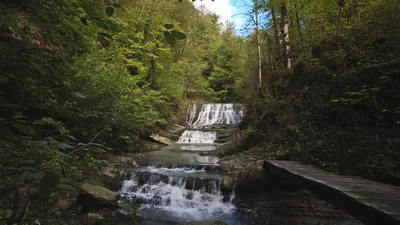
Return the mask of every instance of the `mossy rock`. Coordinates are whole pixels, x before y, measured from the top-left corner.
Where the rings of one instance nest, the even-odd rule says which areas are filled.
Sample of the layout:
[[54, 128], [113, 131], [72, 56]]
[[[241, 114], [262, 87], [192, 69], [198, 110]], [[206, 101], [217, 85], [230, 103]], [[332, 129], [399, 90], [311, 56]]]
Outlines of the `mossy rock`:
[[110, 208], [115, 209], [118, 205], [117, 200], [119, 196], [119, 193], [100, 186], [94, 185], [88, 183], [84, 183], [81, 187], [82, 192], [77, 198], [77, 203], [81, 205], [82, 206], [82, 210], [83, 212], [87, 212], [91, 209], [96, 209], [96, 210], [104, 208]]
[[100, 215], [96, 213], [87, 213], [87, 215], [85, 217], [84, 224], [87, 225], [101, 225], [103, 222], [104, 218]]

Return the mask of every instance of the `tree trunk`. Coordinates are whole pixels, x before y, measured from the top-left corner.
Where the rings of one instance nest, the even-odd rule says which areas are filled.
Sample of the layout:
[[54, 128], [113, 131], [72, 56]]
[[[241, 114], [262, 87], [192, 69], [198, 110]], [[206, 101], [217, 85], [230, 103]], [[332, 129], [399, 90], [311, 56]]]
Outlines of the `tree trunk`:
[[301, 42], [303, 52], [305, 52], [305, 48], [303, 36], [301, 30], [300, 21], [298, 11], [297, 4], [297, 0], [295, 0], [294, 7], [295, 8], [296, 20], [297, 27]]
[[342, 12], [342, 8], [344, 8], [345, 4], [345, 0], [338, 0], [339, 11], [338, 14], [337, 28], [336, 35], [337, 39], [339, 39], [339, 36], [341, 24]]
[[257, 42], [257, 46], [258, 64], [258, 69], [259, 83], [260, 95], [262, 98], [262, 69], [261, 64], [262, 66], [261, 52], [261, 48], [259, 30], [259, 20], [258, 16], [259, 13], [258, 0], [256, 0], [255, 3], [255, 29]]
[[279, 35], [277, 27], [277, 21], [275, 11], [272, 7], [271, 10], [271, 14], [273, 22], [274, 35], [276, 44], [277, 46], [279, 58], [282, 64], [284, 63], [283, 60], [282, 53], [279, 40]]
[[281, 7], [281, 24], [282, 42], [284, 47], [285, 53], [286, 67], [287, 69], [291, 69], [292, 65], [291, 52], [291, 48], [289, 42], [289, 25], [288, 18], [287, 14], [286, 3], [283, 3]]
[[270, 78], [269, 80], [272, 97], [273, 95], [275, 98], [275, 85], [276, 81], [275, 78], [275, 74], [273, 62], [273, 53], [272, 44], [273, 44], [271, 39], [269, 35], [267, 33], [268, 38], [269, 50], [270, 55], [269, 56], [269, 61], [271, 69]]

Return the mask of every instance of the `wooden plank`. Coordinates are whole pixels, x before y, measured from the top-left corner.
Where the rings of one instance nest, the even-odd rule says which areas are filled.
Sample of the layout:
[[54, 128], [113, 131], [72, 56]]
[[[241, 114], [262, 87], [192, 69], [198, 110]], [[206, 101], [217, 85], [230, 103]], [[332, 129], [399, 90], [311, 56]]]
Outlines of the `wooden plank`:
[[278, 176], [287, 175], [289, 179], [296, 179], [304, 185], [314, 191], [321, 193], [325, 197], [333, 202], [340, 207], [343, 207], [345, 212], [353, 216], [366, 224], [393, 224], [400, 225], [400, 187], [381, 183], [359, 177], [345, 176], [338, 175], [292, 161], [284, 161], [270, 160], [265, 163], [264, 167], [268, 171], [275, 172], [279, 171]]

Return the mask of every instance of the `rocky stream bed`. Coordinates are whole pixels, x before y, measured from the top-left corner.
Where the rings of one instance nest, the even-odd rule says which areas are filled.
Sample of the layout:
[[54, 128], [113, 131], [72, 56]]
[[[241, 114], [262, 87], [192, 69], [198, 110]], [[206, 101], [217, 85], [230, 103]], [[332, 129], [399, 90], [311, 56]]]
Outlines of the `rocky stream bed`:
[[[163, 143], [164, 147], [141, 153], [131, 154], [114, 158], [114, 166], [102, 169], [103, 183], [106, 188], [86, 183], [82, 187], [83, 193], [78, 198], [83, 210], [88, 212], [86, 224], [116, 224], [115, 220], [124, 218], [120, 224], [131, 224], [135, 223], [159, 225], [164, 224], [203, 224], [227, 224], [231, 225], [250, 224], [361, 224], [340, 210], [334, 208], [313, 194], [300, 187], [293, 186], [289, 187], [276, 183], [271, 183], [264, 174], [263, 165], [264, 159], [274, 156], [264, 154], [261, 149], [254, 149], [218, 159], [218, 151], [228, 151], [235, 146], [235, 141], [241, 137], [238, 130], [235, 126], [239, 123], [245, 112], [241, 105], [229, 104], [202, 104], [189, 107], [186, 119], [187, 127], [178, 127], [168, 135], [153, 134], [152, 138], [158, 142]], [[122, 206], [136, 206], [134, 215], [128, 215]]]

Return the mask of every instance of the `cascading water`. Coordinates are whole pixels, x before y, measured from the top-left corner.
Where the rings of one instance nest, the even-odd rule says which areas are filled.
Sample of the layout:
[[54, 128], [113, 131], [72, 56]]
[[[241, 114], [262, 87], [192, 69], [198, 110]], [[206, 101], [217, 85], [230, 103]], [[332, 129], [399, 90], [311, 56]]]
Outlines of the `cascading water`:
[[235, 212], [235, 207], [232, 203], [234, 196], [233, 186], [227, 187], [226, 183], [233, 180], [226, 174], [220, 172], [218, 163], [219, 159], [214, 156], [201, 154], [198, 152], [209, 152], [217, 149], [218, 145], [214, 143], [218, 137], [218, 131], [212, 130], [206, 130], [207, 126], [216, 125], [235, 125], [239, 123], [244, 115], [244, 107], [239, 104], [191, 104], [188, 108], [186, 115], [186, 123], [193, 128], [183, 132], [176, 145], [163, 150], [150, 152], [142, 155], [139, 162], [143, 166], [127, 169], [128, 177], [124, 182], [121, 191], [122, 201], [129, 201], [134, 198], [140, 201], [141, 205], [137, 212], [138, 215], [145, 219], [144, 224], [176, 224], [176, 222], [193, 221], [221, 220], [233, 225], [244, 223], [238, 221]]
[[[236, 128], [232, 126], [240, 122], [245, 112], [244, 108], [238, 104], [192, 104], [188, 109], [186, 116], [186, 123], [192, 127], [188, 130], [184, 131], [177, 144], [168, 146], [161, 150], [142, 153], [136, 155], [135, 159], [140, 165], [136, 167], [125, 169], [125, 180], [122, 187], [120, 201], [125, 202], [137, 201], [141, 204], [136, 213], [141, 219], [140, 224], [157, 225], [168, 225], [185, 224], [181, 222], [219, 220], [231, 225], [266, 224], [272, 223], [277, 224], [291, 224], [295, 221], [302, 224], [314, 224], [327, 216], [317, 207], [319, 211], [313, 211], [315, 207], [309, 208], [305, 207], [309, 202], [318, 202], [318, 200], [305, 199], [302, 193], [297, 197], [293, 198], [293, 193], [285, 194], [281, 192], [271, 192], [272, 196], [264, 193], [250, 193], [244, 197], [243, 193], [235, 198], [235, 188], [236, 184], [235, 177], [225, 173], [226, 169], [218, 164], [219, 160], [212, 151], [218, 149], [224, 151], [224, 145], [229, 144], [231, 131], [235, 132]], [[338, 220], [328, 224], [359, 224], [357, 223], [343, 223], [341, 216]], [[299, 203], [299, 208], [293, 208], [292, 199], [295, 204]], [[293, 216], [298, 209], [299, 213], [298, 220]], [[318, 220], [314, 220], [313, 215], [322, 215]], [[281, 212], [290, 212], [289, 219]], [[276, 200], [283, 196], [283, 201]], [[316, 203], [320, 206], [324, 204]], [[311, 208], [311, 212], [306, 211]], [[335, 215], [341, 215], [334, 212]]]
[[214, 132], [207, 132], [195, 130], [185, 130], [184, 132], [179, 139], [177, 143], [214, 143], [214, 142], [217, 138], [217, 132], [213, 131]]
[[240, 104], [234, 104], [230, 103], [224, 104], [205, 104], [201, 105], [201, 109], [198, 113], [198, 107], [195, 103], [190, 106], [189, 107], [187, 112], [186, 119], [187, 124], [194, 127], [198, 127], [214, 125], [234, 125], [239, 123], [243, 117], [245, 112], [244, 107]]
[[189, 125], [193, 124], [194, 120], [195, 121], [198, 109], [198, 104], [194, 103], [193, 103], [189, 105], [186, 113], [186, 123]]
[[234, 196], [234, 191], [223, 194], [221, 188], [224, 177], [216, 173], [208, 173], [202, 168], [167, 168], [163, 167], [159, 168], [151, 166], [150, 167], [138, 169], [137, 171], [131, 172], [130, 179], [125, 180], [121, 192], [121, 196], [124, 201], [130, 201], [133, 197], [141, 201], [141, 206], [138, 214], [146, 219], [157, 220], [157, 218], [167, 218], [172, 221], [195, 221], [217, 219], [232, 220], [232, 215], [235, 211], [235, 207], [232, 203]]

